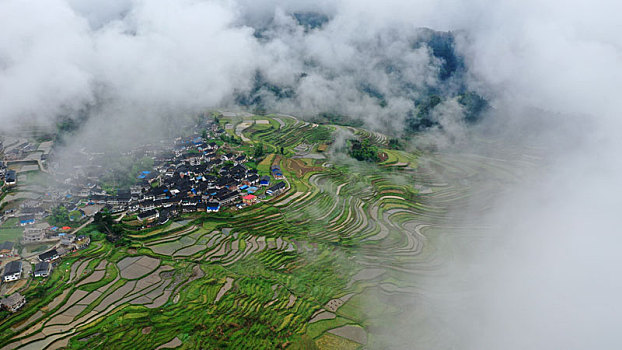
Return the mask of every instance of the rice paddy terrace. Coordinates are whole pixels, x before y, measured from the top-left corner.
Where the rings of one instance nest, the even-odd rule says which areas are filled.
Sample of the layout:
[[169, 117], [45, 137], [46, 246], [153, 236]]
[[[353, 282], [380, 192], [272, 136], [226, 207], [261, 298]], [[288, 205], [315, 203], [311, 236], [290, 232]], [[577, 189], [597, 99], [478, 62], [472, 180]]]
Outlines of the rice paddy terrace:
[[[450, 208], [467, 204], [470, 197], [470, 181], [483, 171], [497, 173], [502, 180], [514, 176], [503, 161], [490, 160], [482, 162], [480, 157], [420, 154], [387, 149], [387, 136], [358, 129], [349, 130], [363, 138], [368, 138], [387, 153], [387, 159], [378, 165], [357, 162], [340, 155], [327, 156], [316, 151], [326, 130], [332, 132], [341, 127], [313, 125], [287, 116], [260, 117], [238, 129], [251, 143], [262, 142], [271, 153], [258, 167], [259, 171], [276, 163], [281, 164], [288, 186], [287, 191], [280, 196], [241, 210], [196, 215], [149, 232], [129, 231], [132, 246], [116, 247], [105, 241], [96, 241], [87, 249], [64, 259], [47, 280], [32, 284], [23, 293], [29, 301], [23, 310], [0, 322], [0, 346], [4, 349], [91, 349], [238, 348], [345, 349], [374, 348], [383, 343], [384, 328], [391, 326], [382, 321], [404, 312], [391, 296], [418, 294], [415, 276], [433, 271], [443, 262], [435, 252], [435, 242], [443, 235]], [[238, 124], [245, 121], [234, 118], [220, 122]], [[286, 155], [277, 155], [282, 146]]]

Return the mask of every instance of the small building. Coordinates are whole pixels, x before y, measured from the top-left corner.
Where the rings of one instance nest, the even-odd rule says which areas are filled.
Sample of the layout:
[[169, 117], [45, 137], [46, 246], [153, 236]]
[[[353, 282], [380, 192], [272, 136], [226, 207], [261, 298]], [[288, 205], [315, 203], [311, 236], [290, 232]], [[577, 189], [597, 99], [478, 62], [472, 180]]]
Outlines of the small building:
[[257, 202], [257, 198], [255, 195], [249, 194], [245, 196], [243, 196], [243, 203], [246, 205], [251, 205], [256, 203]]
[[271, 168], [271, 172], [273, 177], [276, 179], [283, 179], [284, 177], [282, 171], [278, 165], [273, 165]]
[[45, 231], [43, 228], [39, 227], [28, 227], [23, 231], [22, 242], [25, 244], [37, 242], [41, 241], [45, 239]]
[[15, 171], [14, 170], [10, 170], [6, 172], [5, 177], [5, 183], [8, 185], [15, 185], [17, 182], [17, 175]]
[[44, 262], [40, 262], [35, 265], [35, 268], [33, 273], [34, 277], [48, 277], [51, 270], [51, 265], [49, 262], [43, 261]]
[[170, 215], [171, 211], [167, 210], [161, 212], [158, 219], [158, 224], [162, 225], [168, 222], [169, 220]]
[[226, 191], [221, 194], [215, 197], [215, 199], [217, 199], [221, 205], [226, 205], [231, 203], [238, 199], [238, 193], [234, 191]]
[[24, 296], [23, 296], [19, 293], [13, 293], [7, 297], [0, 299], [0, 305], [7, 310], [12, 313], [14, 313], [18, 311], [26, 302], [26, 300]]
[[24, 226], [31, 225], [35, 224], [35, 219], [34, 215], [27, 215], [20, 217], [20, 226]]
[[59, 258], [60, 256], [57, 250], [56, 249], [52, 249], [52, 250], [45, 252], [39, 255], [38, 257], [40, 261], [49, 262], [53, 261]]
[[10, 257], [14, 256], [16, 252], [15, 251], [15, 246], [14, 242], [6, 241], [1, 244], [0, 245], [0, 256], [1, 258]]
[[[247, 177], [244, 182], [248, 185], [250, 186], [255, 185], [259, 183], [259, 176], [255, 174], [254, 174]], [[269, 185], [269, 176], [267, 180], [267, 181]]]
[[11, 261], [5, 266], [3, 275], [3, 279], [4, 283], [18, 280], [21, 278], [22, 270], [22, 262], [20, 261]]
[[158, 218], [159, 217], [159, 213], [157, 210], [153, 209], [141, 213], [137, 215], [137, 219], [141, 221], [150, 221]]
[[269, 186], [270, 184], [270, 177], [266, 175], [261, 177], [259, 182], [260, 186]]
[[284, 191], [286, 187], [286, 184], [283, 182], [279, 182], [266, 190], [266, 194], [271, 195], [277, 195]]
[[206, 205], [206, 212], [218, 212], [220, 208], [220, 204], [217, 202], [207, 202]]

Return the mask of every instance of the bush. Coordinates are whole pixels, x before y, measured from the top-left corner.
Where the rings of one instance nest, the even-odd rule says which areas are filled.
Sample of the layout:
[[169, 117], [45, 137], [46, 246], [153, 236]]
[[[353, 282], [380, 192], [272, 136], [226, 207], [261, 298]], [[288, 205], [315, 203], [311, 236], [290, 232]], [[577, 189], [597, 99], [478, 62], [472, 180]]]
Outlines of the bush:
[[378, 154], [378, 148], [371, 144], [369, 140], [365, 140], [361, 141], [357, 140], [351, 140], [351, 146], [349, 152], [350, 156], [360, 161], [377, 162], [380, 160]]

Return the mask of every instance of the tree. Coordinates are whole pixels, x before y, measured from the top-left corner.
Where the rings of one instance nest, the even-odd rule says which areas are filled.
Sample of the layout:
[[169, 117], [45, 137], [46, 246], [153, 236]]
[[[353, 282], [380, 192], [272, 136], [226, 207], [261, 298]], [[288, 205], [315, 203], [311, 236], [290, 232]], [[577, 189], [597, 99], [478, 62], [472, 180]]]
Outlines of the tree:
[[104, 232], [108, 234], [112, 234], [111, 229], [113, 222], [112, 215], [111, 215], [108, 209], [104, 209], [101, 211], [97, 212], [94, 216], [94, 223], [98, 229], [99, 231]]
[[55, 226], [62, 226], [69, 222], [70, 222], [69, 217], [69, 213], [67, 209], [63, 206], [58, 206], [54, 208], [53, 208], [49, 220], [48, 218], [49, 223]]
[[349, 151], [349, 155], [354, 158], [360, 161], [377, 162], [380, 160], [378, 155], [378, 151], [377, 147], [371, 144], [369, 140], [366, 139], [362, 141], [356, 140], [351, 140], [351, 147]]
[[399, 139], [395, 138], [391, 138], [388, 143], [389, 147], [389, 148], [394, 149], [400, 149], [402, 148], [400, 143]]
[[255, 159], [262, 157], [265, 153], [263, 143], [259, 142], [255, 147], [254, 154], [254, 158], [257, 158]]
[[122, 227], [114, 222], [111, 214], [108, 209], [105, 209], [95, 214], [94, 219], [94, 223], [99, 231], [106, 234], [106, 239], [110, 242], [114, 243], [118, 246], [121, 245], [125, 245], [129, 243], [129, 240], [123, 236], [124, 231]]

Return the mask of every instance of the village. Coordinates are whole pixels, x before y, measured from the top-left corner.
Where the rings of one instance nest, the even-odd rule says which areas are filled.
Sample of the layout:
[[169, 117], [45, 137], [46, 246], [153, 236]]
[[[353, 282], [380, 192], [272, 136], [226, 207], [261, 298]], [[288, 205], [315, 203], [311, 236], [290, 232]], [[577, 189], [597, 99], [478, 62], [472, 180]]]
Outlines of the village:
[[[123, 218], [133, 218], [139, 229], [149, 229], [184, 215], [194, 213], [216, 213], [225, 209], [238, 210], [267, 200], [285, 191], [289, 186], [278, 164], [271, 164], [267, 172], [261, 173], [256, 169], [264, 150], [252, 152], [241, 150], [228, 141], [235, 141], [219, 123], [207, 118], [195, 126], [195, 132], [161, 141], [155, 145], [142, 145], [121, 155], [136, 161], [135, 172], [110, 184], [105, 174], [116, 176], [114, 169], [107, 169], [105, 165], [112, 155], [82, 150], [70, 167], [55, 158], [55, 146], [52, 141], [41, 142], [37, 149], [28, 141], [4, 149], [4, 160], [0, 165], [0, 174], [4, 179], [0, 234], [18, 229], [21, 234], [16, 241], [0, 241], [0, 261], [2, 265], [2, 280], [0, 286], [0, 306], [11, 312], [17, 312], [27, 301], [18, 291], [31, 279], [46, 278], [59, 260], [65, 255], [89, 247], [90, 237], [79, 234], [79, 230], [92, 223], [98, 213], [113, 214], [118, 222]], [[38, 174], [45, 174], [46, 182], [31, 181]], [[17, 199], [8, 202], [8, 194], [17, 193]]]

